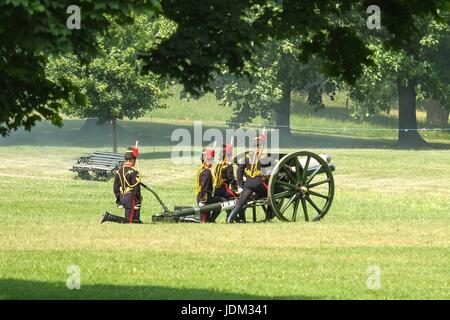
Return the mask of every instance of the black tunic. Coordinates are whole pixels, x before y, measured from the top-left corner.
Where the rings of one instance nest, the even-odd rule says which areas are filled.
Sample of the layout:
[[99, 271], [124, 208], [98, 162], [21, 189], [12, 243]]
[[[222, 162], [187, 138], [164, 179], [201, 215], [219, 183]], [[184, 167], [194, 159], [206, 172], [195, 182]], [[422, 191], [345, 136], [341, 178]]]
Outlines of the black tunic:
[[[254, 152], [252, 151], [245, 155], [245, 160], [238, 164], [237, 175], [237, 185], [242, 188], [244, 187], [244, 176], [248, 180], [264, 176], [264, 170], [271, 167], [272, 159], [264, 153], [261, 154], [257, 160], [255, 166], [251, 166], [257, 157], [254, 157]], [[252, 168], [254, 168], [253, 176], [250, 176], [249, 174]], [[257, 179], [260, 180], [262, 179]]]
[[212, 197], [213, 189], [213, 178], [212, 173], [210, 168], [203, 167], [200, 172], [197, 178], [200, 189], [197, 195], [197, 202], [200, 203], [207, 203], [210, 198]]
[[125, 165], [121, 166], [115, 176], [114, 185], [114, 193], [116, 197], [116, 203], [124, 206], [125, 207], [131, 206], [131, 203], [121, 203], [121, 198], [125, 198], [123, 196], [130, 194], [132, 196], [127, 198], [134, 199], [136, 205], [141, 204], [142, 200], [141, 190], [139, 182], [138, 184], [139, 176], [139, 172], [134, 168], [129, 165], [123, 164]]
[[227, 199], [233, 198], [237, 196], [233, 190], [236, 189], [236, 180], [234, 174], [233, 165], [223, 161], [216, 166], [215, 171], [216, 184], [214, 194], [216, 196], [223, 197]]

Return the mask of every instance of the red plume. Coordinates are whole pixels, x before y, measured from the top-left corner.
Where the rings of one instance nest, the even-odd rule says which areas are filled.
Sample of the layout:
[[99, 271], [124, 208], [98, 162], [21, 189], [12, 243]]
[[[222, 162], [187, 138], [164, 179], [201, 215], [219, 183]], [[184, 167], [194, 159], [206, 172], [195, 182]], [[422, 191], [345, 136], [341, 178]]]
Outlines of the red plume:
[[207, 149], [205, 153], [206, 157], [206, 159], [211, 159], [215, 157], [215, 150], [213, 149]]
[[138, 148], [136, 147], [132, 147], [132, 153], [134, 158], [137, 158], [139, 153]]

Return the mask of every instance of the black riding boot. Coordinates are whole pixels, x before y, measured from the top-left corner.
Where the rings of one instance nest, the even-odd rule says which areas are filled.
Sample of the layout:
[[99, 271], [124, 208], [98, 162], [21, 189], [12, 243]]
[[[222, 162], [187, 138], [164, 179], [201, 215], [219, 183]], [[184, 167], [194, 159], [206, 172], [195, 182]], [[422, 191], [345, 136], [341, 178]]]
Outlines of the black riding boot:
[[131, 222], [127, 219], [126, 218], [113, 215], [111, 213], [107, 212], [106, 211], [102, 218], [100, 223], [103, 223], [107, 221], [119, 223], [128, 223]]
[[216, 220], [220, 214], [222, 212], [220, 211], [213, 211], [210, 216], [210, 222], [214, 222], [212, 223], [216, 222]]
[[246, 223], [246, 219], [245, 212], [246, 211], [243, 207], [238, 213], [237, 218], [236, 216], [236, 221], [240, 223]]
[[237, 216], [241, 209], [241, 206], [238, 204], [236, 204], [236, 205], [228, 216], [227, 219], [227, 223], [229, 223], [233, 222], [236, 216]]
[[239, 218], [245, 222], [245, 211], [244, 207], [248, 202], [253, 192], [252, 190], [248, 188], [244, 188], [244, 189], [241, 193], [239, 199], [236, 204], [236, 205], [232, 211], [227, 219], [227, 223], [231, 223], [236, 217], [239, 213]]

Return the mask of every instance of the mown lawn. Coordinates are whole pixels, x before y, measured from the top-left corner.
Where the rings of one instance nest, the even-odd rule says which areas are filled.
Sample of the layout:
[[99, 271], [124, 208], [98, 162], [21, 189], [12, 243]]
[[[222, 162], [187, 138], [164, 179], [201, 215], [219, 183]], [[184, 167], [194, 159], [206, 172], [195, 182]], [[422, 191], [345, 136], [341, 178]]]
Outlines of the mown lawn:
[[[78, 180], [69, 170], [79, 156], [98, 150], [110, 150], [111, 140], [108, 132], [83, 133], [78, 130], [84, 121], [76, 119], [66, 119], [63, 129], [40, 123], [31, 133], [18, 132], [0, 142], [0, 299], [257, 299], [261, 298], [312, 299], [450, 299], [450, 138], [449, 131], [421, 131], [435, 149], [421, 151], [396, 149], [396, 113], [380, 116], [367, 124], [352, 120], [344, 108], [333, 105], [315, 115], [300, 97], [294, 97], [292, 122], [295, 136], [292, 140], [281, 137], [282, 151], [306, 150], [331, 154], [337, 169], [334, 173], [336, 186], [335, 200], [328, 215], [319, 223], [282, 223], [276, 220], [266, 224], [225, 224], [223, 215], [215, 225], [172, 224], [151, 224], [151, 215], [162, 210], [149, 192], [144, 191], [143, 225], [98, 224], [101, 214], [106, 210], [121, 214], [114, 206], [111, 182]], [[204, 129], [215, 126], [222, 130], [233, 112], [221, 107], [212, 95], [191, 102], [181, 101], [175, 96], [167, 100], [168, 109], [153, 111], [137, 121], [120, 121], [119, 144], [121, 150], [140, 139], [140, 168], [145, 182], [155, 188], [168, 205], [194, 205], [194, 166], [189, 164], [174, 166], [170, 159], [171, 148], [176, 142], [171, 141], [171, 133], [178, 128], [192, 129], [193, 120], [204, 120]], [[79, 266], [81, 273], [81, 290], [69, 290], [66, 285], [70, 265]], [[370, 270], [379, 270], [381, 288], [373, 290], [374, 273]], [[256, 125], [271, 125], [266, 120], [256, 119]], [[419, 126], [423, 127], [424, 115], [418, 112]]]
[[[151, 214], [161, 211], [157, 203], [145, 190], [144, 225], [99, 224], [100, 215], [106, 210], [121, 213], [113, 208], [112, 181], [104, 182], [79, 180], [68, 170], [78, 155], [92, 151], [96, 147], [38, 146], [0, 146], [0, 298], [101, 299], [248, 299], [271, 298], [302, 299], [450, 299], [450, 150], [407, 151], [387, 149], [309, 149], [319, 153], [332, 153], [335, 165], [336, 197], [330, 212], [320, 223], [308, 223], [301, 221], [296, 223], [240, 224], [226, 225], [222, 215], [220, 223], [214, 225], [170, 224], [150, 224]], [[142, 158], [140, 165], [144, 180], [154, 187], [169, 205], [194, 205], [193, 181], [195, 172], [191, 165], [173, 166], [169, 158], [151, 156], [153, 147], [144, 145], [141, 149]], [[81, 290], [69, 290], [66, 286], [69, 265], [78, 265], [81, 271]], [[381, 271], [381, 288], [373, 290], [367, 288], [368, 268], [375, 266]], [[170, 146], [159, 148], [170, 152]]]

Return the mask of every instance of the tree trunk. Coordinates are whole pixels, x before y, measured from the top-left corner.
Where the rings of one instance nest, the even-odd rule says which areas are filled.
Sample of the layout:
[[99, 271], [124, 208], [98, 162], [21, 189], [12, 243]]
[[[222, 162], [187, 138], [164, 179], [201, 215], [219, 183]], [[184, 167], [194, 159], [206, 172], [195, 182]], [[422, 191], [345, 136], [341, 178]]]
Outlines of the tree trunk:
[[279, 104], [275, 106], [274, 111], [274, 116], [275, 124], [279, 130], [280, 136], [291, 136], [290, 121], [291, 109], [290, 111], [291, 103], [291, 82], [290, 78], [285, 78], [283, 85], [283, 94], [282, 99]]
[[116, 153], [117, 153], [117, 121], [118, 120], [114, 119], [112, 120], [111, 121], [111, 130], [112, 136], [113, 152]]
[[135, 135], [122, 128], [117, 121], [117, 119], [99, 124], [98, 122], [98, 118], [88, 118], [83, 124], [80, 129], [80, 132], [84, 138], [92, 144], [99, 144], [103, 145], [112, 142], [112, 146], [113, 152], [117, 152], [118, 145], [122, 139], [122, 143], [131, 141], [135, 141]]
[[408, 79], [406, 85], [399, 79], [397, 79], [397, 83], [399, 100], [399, 126], [398, 145], [402, 147], [422, 147], [428, 145], [426, 141], [421, 137], [417, 130], [416, 105], [416, 81], [412, 79]]
[[424, 102], [424, 106], [427, 112], [427, 126], [431, 127], [440, 128], [444, 128], [448, 126], [449, 112], [446, 108], [441, 105], [439, 101], [432, 99], [428, 99]]

